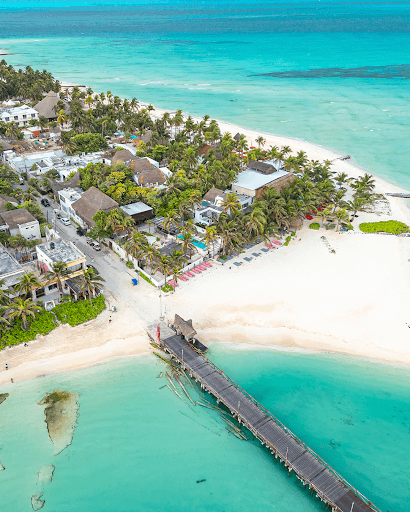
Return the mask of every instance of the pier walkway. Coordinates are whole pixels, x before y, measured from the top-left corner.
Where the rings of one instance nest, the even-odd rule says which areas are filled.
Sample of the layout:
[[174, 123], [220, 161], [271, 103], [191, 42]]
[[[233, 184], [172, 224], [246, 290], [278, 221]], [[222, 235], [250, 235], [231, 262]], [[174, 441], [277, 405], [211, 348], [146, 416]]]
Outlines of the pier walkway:
[[[331, 507], [333, 512], [381, 512], [377, 508], [347, 482], [312, 450], [299, 439], [265, 408], [227, 376], [207, 358], [193, 350], [189, 344], [165, 325], [161, 323], [161, 347], [173, 357], [177, 359], [193, 378], [201, 384], [201, 388], [210, 393], [216, 398], [218, 403], [222, 402], [230, 411], [233, 416], [270, 450], [272, 454], [283, 462], [290, 472], [293, 470], [304, 485], [308, 485], [311, 490], [316, 492], [316, 496]], [[150, 337], [156, 341], [155, 325], [148, 329]]]

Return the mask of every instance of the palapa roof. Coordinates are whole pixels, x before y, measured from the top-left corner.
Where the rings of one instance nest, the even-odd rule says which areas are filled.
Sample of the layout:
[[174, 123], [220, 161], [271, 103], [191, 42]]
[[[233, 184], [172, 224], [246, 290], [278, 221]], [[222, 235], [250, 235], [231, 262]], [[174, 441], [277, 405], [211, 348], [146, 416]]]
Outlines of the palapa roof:
[[244, 135], [238, 132], [233, 138], [235, 141], [239, 141], [241, 136]]
[[128, 162], [136, 158], [128, 149], [123, 149], [115, 152], [114, 156], [112, 158], [112, 163], [114, 163], [118, 161], [127, 162]]
[[0, 152], [3, 151], [5, 151], [13, 149], [13, 147], [10, 143], [3, 139], [0, 139], [0, 146], [1, 144]]
[[4, 223], [8, 225], [10, 230], [17, 229], [20, 227], [18, 226], [31, 222], [37, 222], [36, 218], [25, 208], [18, 208], [18, 209], [7, 211], [1, 211], [0, 214], [4, 222]]
[[265, 174], [272, 174], [272, 173], [277, 171], [277, 170], [273, 165], [262, 162], [261, 162], [254, 160], [249, 160], [248, 166], [246, 166], [250, 169], [256, 170], [261, 172]]
[[175, 317], [174, 324], [181, 332], [186, 338], [192, 338], [196, 335], [196, 331], [193, 327], [191, 319], [186, 321], [179, 316], [180, 315], [175, 314]]
[[[59, 94], [51, 90], [41, 101], [34, 106], [34, 109], [38, 111], [39, 116], [43, 116], [49, 119], [53, 119], [58, 117], [58, 115], [53, 108], [57, 105], [57, 103], [60, 99]], [[64, 110], [67, 112], [69, 111], [69, 107], [65, 104]]]
[[203, 200], [211, 203], [215, 203], [214, 202], [217, 196], [223, 196], [224, 192], [221, 190], [214, 187], [213, 187], [203, 196]]
[[72, 203], [72, 207], [76, 213], [87, 225], [91, 227], [95, 225], [93, 218], [98, 211], [103, 211], [107, 212], [119, 207], [119, 204], [107, 195], [93, 186], [84, 193], [80, 199]]
[[58, 182], [50, 179], [48, 179], [51, 188], [53, 192], [56, 197], [58, 196], [58, 191], [62, 190], [66, 188], [75, 188], [79, 186], [80, 184], [80, 171], [77, 171], [73, 177], [70, 180], [62, 182]]
[[141, 185], [155, 183], [161, 184], [166, 182], [166, 178], [160, 170], [156, 167], [146, 158], [142, 158], [133, 160], [133, 169], [135, 174], [138, 178], [138, 184]]

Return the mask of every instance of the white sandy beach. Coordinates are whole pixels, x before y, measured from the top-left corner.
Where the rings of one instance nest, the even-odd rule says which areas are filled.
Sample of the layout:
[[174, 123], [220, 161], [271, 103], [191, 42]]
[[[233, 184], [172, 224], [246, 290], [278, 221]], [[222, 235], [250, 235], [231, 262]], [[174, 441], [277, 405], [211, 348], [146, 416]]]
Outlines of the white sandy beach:
[[[289, 246], [265, 253], [240, 267], [228, 263], [223, 266], [214, 264], [212, 269], [179, 285], [175, 293], [162, 299], [167, 308], [167, 319], [172, 320], [175, 312], [185, 318], [192, 318], [200, 340], [206, 344], [212, 341], [304, 348], [329, 352], [338, 352], [396, 363], [410, 365], [410, 274], [410, 237], [359, 233], [358, 224], [364, 221], [397, 220], [410, 224], [409, 199], [389, 198], [391, 213], [371, 214], [359, 213], [354, 232], [342, 233], [309, 230], [307, 221]], [[141, 318], [128, 306], [119, 304], [119, 310], [109, 325], [107, 311], [88, 324], [72, 328], [62, 325], [46, 337], [29, 343], [29, 347], [18, 346], [0, 351], [0, 385], [9, 382], [38, 377], [45, 374], [83, 368], [117, 358], [150, 353], [150, 346], [143, 328], [147, 319]], [[260, 133], [266, 138], [266, 147], [289, 145], [294, 153], [303, 150], [313, 160], [335, 159], [341, 155], [326, 148], [299, 140], [249, 130], [218, 120], [222, 132], [243, 133], [252, 144]], [[158, 311], [158, 292], [142, 280], [135, 289], [130, 282], [128, 292], [144, 303], [145, 308], [154, 313]], [[350, 161], [336, 160], [330, 170], [345, 172], [351, 177], [363, 175], [364, 171]], [[399, 187], [375, 176], [377, 193], [404, 191]], [[331, 253], [321, 236], [326, 236], [328, 244], [336, 253]], [[246, 256], [259, 252], [261, 248], [254, 248]], [[8, 371], [3, 370], [6, 361], [10, 367]]]

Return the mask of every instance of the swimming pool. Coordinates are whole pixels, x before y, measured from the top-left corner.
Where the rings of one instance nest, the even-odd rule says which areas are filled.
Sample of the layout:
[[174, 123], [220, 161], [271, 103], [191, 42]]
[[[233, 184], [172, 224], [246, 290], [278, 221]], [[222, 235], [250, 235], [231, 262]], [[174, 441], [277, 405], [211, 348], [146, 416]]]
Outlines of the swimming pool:
[[[206, 244], [195, 239], [192, 239], [192, 243], [197, 247], [201, 248], [202, 250], [206, 250], [207, 247]], [[178, 235], [179, 240], [180, 239], [183, 239], [183, 235]]]

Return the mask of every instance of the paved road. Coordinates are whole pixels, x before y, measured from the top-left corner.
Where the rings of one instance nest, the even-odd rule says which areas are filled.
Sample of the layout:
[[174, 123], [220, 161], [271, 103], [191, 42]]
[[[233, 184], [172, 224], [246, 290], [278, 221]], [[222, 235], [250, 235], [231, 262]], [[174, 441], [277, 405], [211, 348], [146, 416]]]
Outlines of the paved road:
[[44, 207], [40, 202], [41, 198], [37, 198], [44, 214], [53, 226], [60, 237], [64, 240], [73, 242], [86, 257], [86, 263], [94, 266], [105, 280], [104, 287], [110, 292], [107, 296], [108, 301], [112, 302], [110, 296], [114, 299], [114, 302], [120, 302], [133, 309], [142, 323], [146, 324], [155, 321], [155, 316], [144, 305], [144, 297], [141, 293], [139, 288], [132, 285], [131, 279], [137, 277], [136, 273], [126, 267], [124, 262], [103, 245], [101, 251], [95, 251], [91, 246], [86, 243], [86, 237], [77, 235], [77, 226], [73, 223], [66, 227], [59, 219], [55, 219], [53, 215], [54, 208], [59, 208], [59, 204], [50, 200], [51, 207]]

